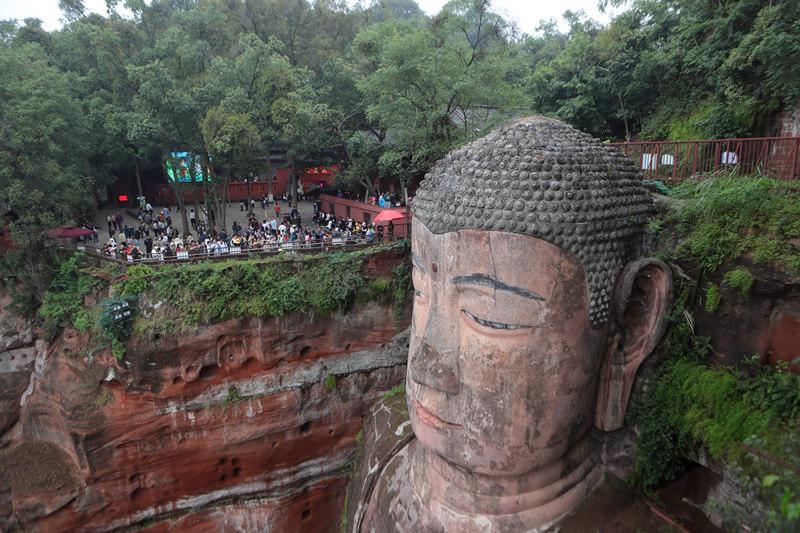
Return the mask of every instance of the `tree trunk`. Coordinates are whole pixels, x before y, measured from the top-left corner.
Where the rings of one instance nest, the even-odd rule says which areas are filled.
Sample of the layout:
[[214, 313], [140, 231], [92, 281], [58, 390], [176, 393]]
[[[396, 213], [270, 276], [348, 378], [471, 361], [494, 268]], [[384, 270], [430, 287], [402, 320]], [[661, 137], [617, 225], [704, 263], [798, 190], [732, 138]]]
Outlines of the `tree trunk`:
[[251, 209], [252, 201], [252, 200], [251, 177], [247, 177], [249, 178], [246, 178], [247, 190], [247, 212], [249, 213]]
[[291, 181], [290, 179], [291, 195], [292, 201], [291, 206], [297, 208], [298, 193], [297, 195], [298, 187], [298, 179], [297, 170], [295, 164], [295, 158], [293, 154], [291, 157]]
[[268, 148], [267, 153], [268, 153], [267, 162], [266, 172], [268, 200], [272, 202], [273, 196], [273, 171], [271, 161], [269, 157], [270, 150]]
[[226, 197], [229, 197], [229, 178], [225, 178], [223, 185], [223, 196], [221, 204], [221, 211], [220, 216], [223, 230], [227, 229], [226, 228], [227, 222], [227, 205], [225, 201]]
[[183, 192], [180, 186], [175, 185], [174, 189], [176, 196], [178, 207], [181, 213], [181, 219], [183, 231], [183, 236], [189, 235], [189, 224], [187, 215], [186, 210], [184, 205]]
[[138, 163], [138, 157], [134, 157], [135, 169], [135, 173], [138, 195], [140, 197], [144, 196], [143, 191], [140, 174], [140, 171]]
[[195, 219], [197, 224], [199, 221], [200, 212], [199, 203], [199, 198], [202, 185], [199, 187], [195, 184], [194, 199], [193, 197], [194, 203]]

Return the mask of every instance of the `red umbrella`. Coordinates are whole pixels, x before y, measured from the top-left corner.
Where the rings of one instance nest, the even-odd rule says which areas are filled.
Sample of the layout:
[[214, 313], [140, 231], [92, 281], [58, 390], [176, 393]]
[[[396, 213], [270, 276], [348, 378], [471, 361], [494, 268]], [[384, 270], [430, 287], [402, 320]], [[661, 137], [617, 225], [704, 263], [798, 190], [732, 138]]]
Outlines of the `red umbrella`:
[[392, 220], [405, 219], [406, 216], [404, 212], [395, 210], [385, 210], [378, 214], [373, 220], [373, 222], [387, 222]]
[[73, 227], [60, 227], [58, 228], [54, 228], [47, 231], [48, 236], [55, 238], [74, 238], [91, 235], [93, 231], [85, 228]]

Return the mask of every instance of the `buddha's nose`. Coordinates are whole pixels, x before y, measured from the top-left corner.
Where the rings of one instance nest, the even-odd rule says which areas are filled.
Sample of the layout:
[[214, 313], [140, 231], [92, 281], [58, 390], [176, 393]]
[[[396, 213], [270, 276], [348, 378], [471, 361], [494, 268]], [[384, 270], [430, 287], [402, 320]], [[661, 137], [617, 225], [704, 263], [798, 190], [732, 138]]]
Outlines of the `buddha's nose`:
[[418, 348], [412, 351], [409, 366], [409, 373], [414, 382], [443, 392], [453, 396], [459, 392], [460, 382], [457, 365], [454, 354], [444, 354], [434, 348], [423, 339], [422, 339]]

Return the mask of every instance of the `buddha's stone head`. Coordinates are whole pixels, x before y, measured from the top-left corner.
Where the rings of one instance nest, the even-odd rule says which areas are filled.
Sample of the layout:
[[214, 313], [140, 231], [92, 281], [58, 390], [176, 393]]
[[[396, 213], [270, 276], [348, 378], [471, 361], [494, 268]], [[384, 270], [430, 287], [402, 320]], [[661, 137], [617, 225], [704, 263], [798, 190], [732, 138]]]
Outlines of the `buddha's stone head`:
[[421, 445], [453, 464], [483, 475], [512, 476], [551, 467], [584, 442], [593, 424], [607, 431], [621, 426], [636, 369], [654, 348], [663, 332], [671, 290], [670, 273], [662, 262], [644, 257], [645, 226], [655, 207], [641, 184], [634, 164], [616, 150], [563, 123], [541, 116], [517, 121], [447, 155], [430, 170], [414, 198], [412, 247], [415, 294], [407, 384], [412, 426]]

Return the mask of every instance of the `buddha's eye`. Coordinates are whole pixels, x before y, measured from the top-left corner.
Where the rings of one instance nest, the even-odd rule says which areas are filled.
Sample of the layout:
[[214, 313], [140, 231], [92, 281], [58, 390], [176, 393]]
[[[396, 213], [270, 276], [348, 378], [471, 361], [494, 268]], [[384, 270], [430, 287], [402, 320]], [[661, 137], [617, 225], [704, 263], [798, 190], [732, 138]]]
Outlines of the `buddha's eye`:
[[516, 330], [530, 327], [530, 326], [515, 324], [510, 324], [486, 320], [478, 317], [472, 314], [465, 310], [462, 312], [473, 321], [481, 326], [493, 329], [504, 330]]

